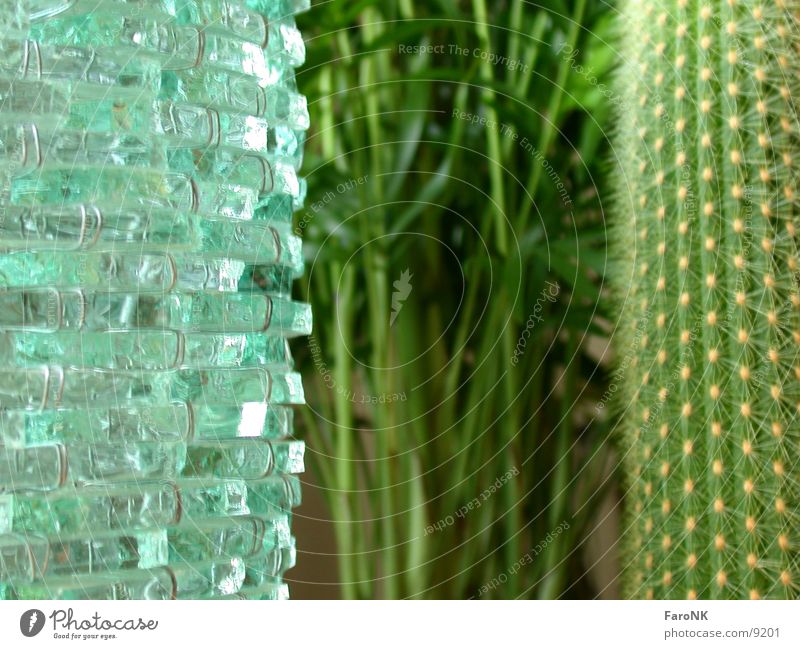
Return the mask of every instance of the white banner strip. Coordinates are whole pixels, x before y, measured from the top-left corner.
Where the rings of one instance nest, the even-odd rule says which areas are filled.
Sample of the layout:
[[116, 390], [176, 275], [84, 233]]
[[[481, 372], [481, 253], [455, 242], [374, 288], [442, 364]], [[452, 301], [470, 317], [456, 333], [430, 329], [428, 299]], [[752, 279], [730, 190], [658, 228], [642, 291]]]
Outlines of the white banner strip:
[[397, 649], [462, 646], [566, 647], [742, 647], [800, 647], [800, 605], [796, 602], [633, 602], [587, 601], [433, 602], [429, 601], [379, 602], [297, 601], [280, 602], [224, 601], [187, 602], [28, 602], [0, 602], [0, 647], [80, 647], [100, 645], [117, 649], [167, 648], [310, 647], [331, 647]]

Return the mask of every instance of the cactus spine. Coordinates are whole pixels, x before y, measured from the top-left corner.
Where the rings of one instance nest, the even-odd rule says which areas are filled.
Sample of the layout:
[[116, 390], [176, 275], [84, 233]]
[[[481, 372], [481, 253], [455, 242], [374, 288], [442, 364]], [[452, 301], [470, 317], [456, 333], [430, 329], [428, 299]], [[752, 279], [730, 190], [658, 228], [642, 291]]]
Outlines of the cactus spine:
[[624, 61], [618, 84], [624, 108], [616, 143], [619, 164], [614, 237], [615, 280], [620, 306], [618, 356], [634, 355], [624, 372], [620, 409], [628, 508], [623, 559], [629, 596], [654, 598], [794, 598], [800, 590], [798, 508], [800, 501], [800, 468], [797, 463], [800, 434], [800, 299], [796, 242], [799, 150], [796, 100], [798, 94], [798, 0], [626, 0], [622, 15]]

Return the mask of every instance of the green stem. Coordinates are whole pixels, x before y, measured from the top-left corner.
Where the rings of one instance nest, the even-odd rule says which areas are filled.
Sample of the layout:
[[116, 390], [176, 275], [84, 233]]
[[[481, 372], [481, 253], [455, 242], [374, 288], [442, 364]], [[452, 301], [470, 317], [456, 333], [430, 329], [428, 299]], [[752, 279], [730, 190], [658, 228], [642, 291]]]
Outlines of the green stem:
[[[495, 218], [496, 238], [496, 243], [499, 253], [505, 257], [508, 247], [506, 227], [506, 222], [507, 213], [506, 208], [505, 191], [499, 129], [488, 127], [485, 131], [487, 139], [491, 196]], [[478, 39], [485, 51], [491, 51], [491, 43], [488, 28], [488, 17], [485, 0], [473, 0], [473, 11]], [[493, 105], [495, 94], [493, 90], [487, 86], [482, 93], [483, 100], [486, 107], [486, 119], [491, 123], [498, 124], [497, 112]], [[492, 63], [485, 57], [480, 66], [484, 82], [491, 82], [493, 75]]]
[[355, 598], [357, 583], [352, 559], [354, 552], [352, 540], [353, 528], [351, 502], [355, 488], [353, 452], [352, 408], [345, 389], [349, 384], [351, 374], [350, 357], [343, 337], [336, 331], [349, 331], [352, 325], [351, 320], [352, 311], [350, 307], [353, 296], [354, 281], [352, 266], [344, 271], [337, 261], [332, 264], [331, 290], [337, 298], [336, 321], [331, 339], [333, 343], [334, 361], [334, 411], [338, 430], [336, 434], [335, 486], [337, 493], [333, 496], [338, 502], [335, 532], [337, 539], [339, 569], [344, 599]]
[[[514, 339], [514, 329], [509, 325], [503, 329], [503, 355], [508, 365], [505, 371], [504, 380], [506, 391], [506, 414], [500, 421], [503, 434], [505, 449], [503, 456], [505, 469], [502, 465], [498, 471], [499, 475], [512, 470], [518, 465], [515, 450], [519, 444], [521, 429], [517, 416], [518, 410], [515, 406], [520, 397], [515, 374], [510, 361], [516, 343]], [[503, 519], [506, 542], [504, 546], [504, 555], [508, 565], [512, 565], [522, 555], [522, 519], [520, 510], [521, 504], [518, 479], [514, 476], [503, 487], [503, 497], [505, 512]], [[509, 576], [509, 593], [518, 593], [520, 575], [518, 571]]]
[[[527, 97], [529, 89], [537, 63], [543, 36], [549, 22], [547, 11], [540, 11], [537, 15], [531, 34], [527, 36], [530, 45], [526, 48], [527, 55], [525, 61], [525, 65], [518, 68], [513, 85], [519, 89], [518, 97]], [[511, 38], [509, 59], [518, 61], [519, 35], [518, 30], [522, 27], [518, 25], [516, 14], [512, 12], [512, 27], [513, 33]], [[504, 159], [508, 158], [513, 147], [518, 145], [518, 140], [512, 137], [505, 137], [503, 141], [503, 149]], [[522, 0], [514, 0], [515, 4], [514, 10], [516, 11], [516, 5], [523, 5]], [[512, 200], [511, 205], [516, 204]], [[515, 183], [512, 188], [516, 189]]]
[[[570, 60], [563, 55], [558, 68], [553, 90], [544, 120], [544, 127], [539, 138], [537, 148], [539, 155], [546, 156], [556, 134], [558, 119], [568, 73], [571, 65]], [[543, 164], [535, 163], [532, 168], [526, 187], [531, 199], [523, 202], [518, 218], [518, 226], [519, 232], [525, 232], [527, 224], [544, 168]], [[574, 51], [577, 42], [586, 5], [586, 0], [577, 0], [568, 33], [566, 44]]]
[[[562, 417], [559, 427], [555, 453], [556, 465], [552, 480], [551, 505], [548, 514], [548, 533], [552, 533], [564, 520], [567, 514], [571, 492], [569, 487], [572, 468], [573, 422], [573, 412], [575, 397], [576, 379], [579, 367], [578, 341], [576, 332], [570, 332], [568, 341], [565, 347], [564, 364], [564, 372], [561, 380], [562, 388], [561, 407], [559, 411]], [[549, 596], [556, 597], [561, 594], [564, 571], [557, 569], [565, 554], [566, 544], [557, 542], [548, 544], [544, 561], [548, 575], [546, 582], [550, 589]]]

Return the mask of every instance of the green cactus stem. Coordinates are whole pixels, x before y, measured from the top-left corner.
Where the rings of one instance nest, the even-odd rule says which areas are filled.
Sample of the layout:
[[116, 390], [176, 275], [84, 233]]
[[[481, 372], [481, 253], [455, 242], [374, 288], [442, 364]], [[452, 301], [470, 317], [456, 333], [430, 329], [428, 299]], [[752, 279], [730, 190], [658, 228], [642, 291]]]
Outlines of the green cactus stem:
[[626, 0], [622, 13], [623, 65], [618, 84], [623, 108], [615, 147], [618, 163], [613, 277], [620, 306], [617, 346], [620, 358], [632, 351], [636, 360], [625, 368], [619, 404], [628, 501], [623, 560], [629, 596], [652, 598], [794, 598], [800, 589], [798, 508], [800, 493], [800, 468], [797, 463], [800, 434], [800, 295], [797, 272], [798, 148], [798, 1], [784, 0]]

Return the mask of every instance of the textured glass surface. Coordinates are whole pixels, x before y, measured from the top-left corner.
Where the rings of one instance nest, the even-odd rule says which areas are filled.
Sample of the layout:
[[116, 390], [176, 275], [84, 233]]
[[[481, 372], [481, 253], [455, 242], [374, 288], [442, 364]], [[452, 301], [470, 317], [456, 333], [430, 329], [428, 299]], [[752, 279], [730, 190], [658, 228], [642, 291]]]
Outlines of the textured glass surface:
[[142, 442], [110, 445], [90, 444], [54, 444], [23, 448], [0, 448], [0, 480], [6, 492], [51, 491], [66, 485], [93, 484], [116, 481], [157, 479], [172, 480], [182, 476], [213, 478], [234, 478], [256, 480], [274, 473], [298, 473], [303, 471], [303, 442], [293, 441], [273, 441], [256, 438], [251, 439], [185, 443], [179, 442]]
[[104, 331], [131, 328], [231, 334], [263, 332], [290, 337], [310, 334], [311, 322], [310, 309], [308, 305], [254, 292], [226, 293], [194, 292], [188, 293], [152, 294], [74, 290], [63, 291], [43, 289], [39, 290], [12, 290], [0, 292], [0, 328], [10, 331], [23, 330], [32, 332], [68, 330], [91, 331]]
[[35, 368], [15, 369], [0, 368], [0, 408], [19, 409], [48, 409], [65, 407], [110, 408], [125, 402], [145, 407], [152, 405], [165, 405], [175, 401], [192, 401], [201, 405], [209, 403], [231, 405], [240, 405], [244, 401], [280, 404], [300, 404], [305, 402], [300, 377], [294, 372], [276, 371], [261, 367], [252, 368], [218, 369], [194, 368], [144, 371], [91, 368], [66, 368], [59, 366], [40, 366]]
[[150, 407], [144, 410], [132, 406], [97, 409], [12, 410], [0, 411], [0, 443], [5, 449], [35, 447], [48, 443], [123, 444], [131, 442], [177, 442], [195, 440], [221, 440], [243, 438], [279, 439], [290, 436], [292, 430], [293, 410], [289, 407], [253, 402], [232, 406], [198, 404], [194, 405], [188, 402], [173, 402], [167, 405]]
[[295, 371], [287, 339], [311, 333], [310, 306], [292, 300], [292, 282], [305, 271], [301, 241], [292, 233], [292, 214], [304, 204], [306, 183], [299, 175], [309, 117], [306, 99], [297, 90], [294, 69], [305, 61], [305, 48], [293, 15], [309, 7], [305, 0], [34, 0], [0, 6], [0, 337], [0, 599], [286, 599], [283, 574], [296, 563], [296, 547], [291, 531], [292, 510], [301, 503], [299, 472], [303, 471], [304, 444], [293, 438], [293, 407], [304, 402], [302, 383]]
[[[299, 241], [284, 225], [273, 226], [261, 221], [245, 221], [207, 218], [168, 210], [128, 209], [105, 211], [100, 207], [80, 205], [74, 208], [47, 209], [38, 206], [33, 208], [9, 207], [0, 223], [0, 247], [6, 251], [71, 252], [87, 250], [111, 253], [133, 246], [141, 252], [185, 252], [200, 258], [231, 257], [252, 263], [272, 264], [300, 273], [303, 266]], [[67, 259], [77, 259], [71, 255]]]

